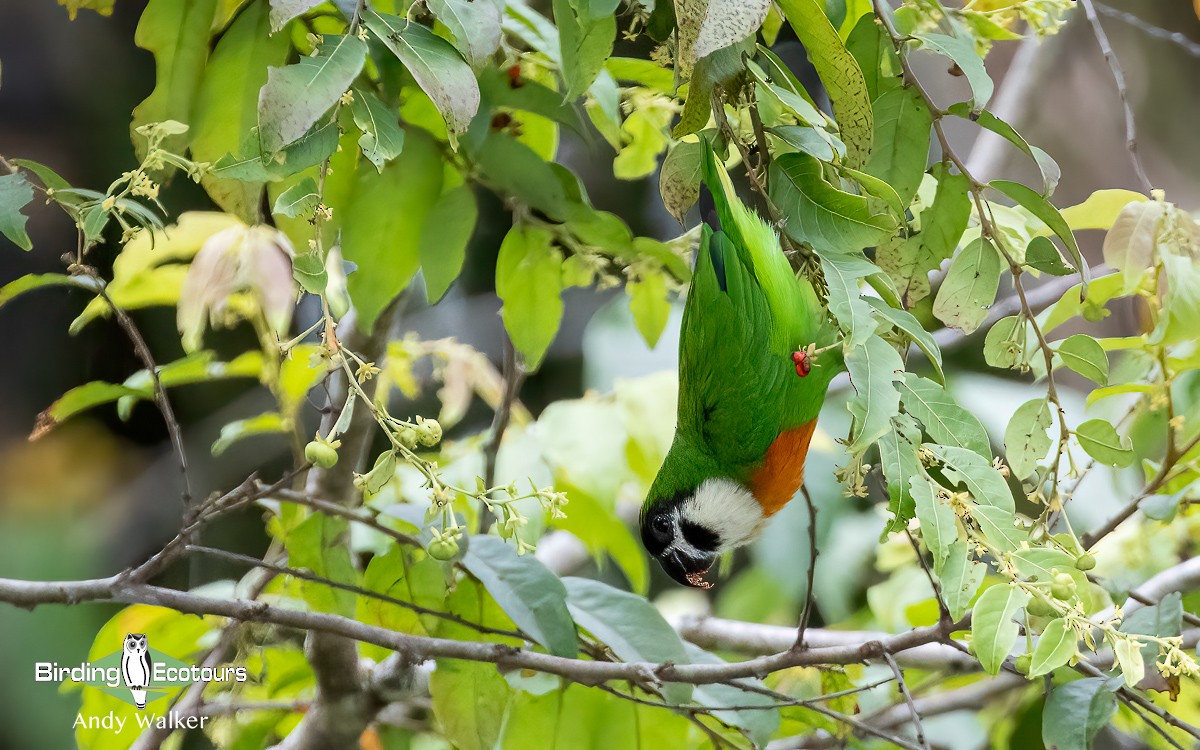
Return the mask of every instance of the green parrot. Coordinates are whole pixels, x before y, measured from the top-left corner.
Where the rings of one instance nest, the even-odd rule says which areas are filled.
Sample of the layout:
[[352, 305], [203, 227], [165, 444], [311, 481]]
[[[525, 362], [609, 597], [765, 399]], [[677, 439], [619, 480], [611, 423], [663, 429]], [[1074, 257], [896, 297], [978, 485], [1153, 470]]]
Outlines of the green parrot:
[[806, 455], [830, 380], [845, 367], [838, 347], [816, 351], [836, 341], [836, 331], [809, 281], [794, 273], [773, 229], [737, 199], [728, 175], [706, 141], [702, 141], [701, 238], [691, 286], [684, 308], [679, 349], [679, 396], [675, 437], [641, 508], [640, 523], [643, 544], [675, 581], [707, 589], [704, 577], [719, 555], [754, 541], [769, 517], [788, 503], [801, 486]]

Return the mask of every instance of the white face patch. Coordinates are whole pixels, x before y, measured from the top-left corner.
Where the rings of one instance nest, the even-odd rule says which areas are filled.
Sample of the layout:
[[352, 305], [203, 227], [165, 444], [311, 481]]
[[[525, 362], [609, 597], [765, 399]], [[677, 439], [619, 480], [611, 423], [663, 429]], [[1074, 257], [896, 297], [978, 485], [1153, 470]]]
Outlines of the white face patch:
[[746, 487], [727, 478], [712, 478], [704, 481], [697, 489], [693, 496], [684, 501], [680, 507], [680, 516], [691, 523], [707, 528], [717, 535], [721, 543], [718, 554], [749, 544], [757, 538], [766, 519], [758, 502]]

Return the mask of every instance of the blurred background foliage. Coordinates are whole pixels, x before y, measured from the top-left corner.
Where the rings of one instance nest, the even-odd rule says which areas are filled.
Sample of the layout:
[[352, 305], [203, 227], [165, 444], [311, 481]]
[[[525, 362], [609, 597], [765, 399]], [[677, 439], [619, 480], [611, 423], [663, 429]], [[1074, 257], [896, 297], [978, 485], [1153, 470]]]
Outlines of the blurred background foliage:
[[[583, 538], [593, 556], [582, 569], [649, 594], [666, 613], [706, 611], [741, 620], [793, 625], [803, 602], [808, 557], [807, 512], [799, 502], [786, 507], [755, 546], [734, 558], [728, 577], [711, 598], [673, 586], [650, 567], [632, 531], [636, 510], [673, 434], [678, 302], [653, 349], [639, 335], [622, 290], [569, 289], [564, 295], [564, 321], [540, 368], [525, 383], [511, 433], [500, 451], [497, 475], [556, 485], [572, 498], [563, 528]], [[120, 381], [141, 367], [114, 321], [101, 318], [72, 338], [62, 334], [88, 300], [83, 292], [28, 295], [0, 308], [8, 361], [0, 374], [0, 569], [7, 577], [42, 579], [97, 576], [138, 562], [172, 536], [177, 526], [177, 470], [160, 416], [151, 401], [140, 401], [123, 420], [113, 408], [99, 408], [30, 443], [36, 416], [66, 390], [92, 380]], [[137, 161], [128, 136], [129, 114], [154, 86], [154, 58], [130, 43], [144, 3], [118, 0], [107, 18], [85, 11], [68, 24], [67, 9], [42, 1], [0, 3], [0, 151], [46, 162], [75, 185], [102, 185]], [[476, 191], [479, 217], [461, 277], [439, 304], [430, 307], [420, 294], [407, 294], [399, 326], [412, 337], [395, 343], [383, 380], [405, 404], [392, 412], [440, 415], [464, 457], [444, 456], [446, 473], [468, 483], [480, 472], [478, 444], [492, 419], [503, 336], [493, 283], [498, 250], [511, 216], [490, 192]], [[843, 451], [833, 440], [848, 430], [847, 383], [832, 391], [809, 461], [806, 480], [819, 511], [815, 623], [896, 630], [937, 621], [931, 590], [903, 537], [878, 544], [888, 518], [877, 487], [868, 498], [844, 498], [833, 470]], [[1016, 44], [1000, 44], [987, 63], [997, 81], [1022, 54], [1026, 84], [1010, 104], [1009, 120], [1059, 162], [1064, 176], [1055, 197], [1059, 206], [1079, 203], [1098, 187], [1137, 187], [1124, 146], [1121, 106], [1091, 31], [1077, 12], [1065, 29], [1030, 52]], [[1188, 0], [1108, 0], [1102, 20], [1126, 69], [1145, 167], [1170, 200], [1184, 207], [1200, 205], [1199, 97], [1189, 95], [1200, 72], [1200, 22]], [[86, 656], [96, 632], [115, 607], [0, 609], [1, 748], [66, 747], [72, 742], [73, 701], [53, 699], [28, 679], [27, 656], [73, 664]], [[185, 429], [196, 497], [234, 485], [252, 470], [273, 477], [291, 464], [287, 445], [275, 437], [250, 438], [215, 460], [208, 449], [231, 419], [269, 409], [273, 400], [250, 378], [179, 387], [174, 393], [175, 410]], [[681, 230], [659, 200], [657, 173], [644, 169], [633, 152], [615, 166], [609, 145], [562, 128], [556, 158], [581, 177], [595, 206], [624, 218], [635, 235], [670, 240]], [[1030, 396], [1028, 386], [984, 365], [981, 333], [945, 351], [954, 392], [998, 440], [1011, 413]], [[1195, 551], [1195, 516], [1171, 525], [1143, 522], [1119, 530], [1100, 551], [1098, 571], [1136, 583]], [[957, 712], [930, 722], [957, 747], [1033, 747], [1040, 728], [1040, 700], [1009, 708], [990, 739], [975, 716]], [[59, 211], [35, 210], [28, 225], [39, 253], [0, 252], [0, 286], [27, 273], [60, 270], [58, 255], [74, 249], [74, 228]], [[1079, 487], [1071, 510], [1078, 528], [1094, 527], [1113, 514], [1140, 486], [1136, 476], [1096, 472]], [[207, 543], [258, 555], [269, 542], [257, 512], [224, 520], [208, 531]], [[163, 362], [180, 357], [173, 310], [150, 308], [136, 312], [136, 321]], [[171, 215], [211, 207], [200, 187], [177, 177], [160, 196]], [[1131, 303], [1091, 329], [1106, 336], [1133, 335], [1141, 328]], [[1063, 398], [1073, 424], [1084, 419], [1086, 382], [1068, 375]], [[235, 330], [209, 335], [214, 350], [232, 354], [254, 345], [251, 332]], [[797, 72], [806, 70], [803, 52], [785, 28], [776, 49]], [[992, 160], [993, 176], [1031, 177], [1013, 151]], [[215, 561], [204, 562], [201, 580], [224, 580], [241, 572]], [[647, 57], [648, 42], [618, 40], [616, 54]], [[1085, 256], [1099, 263], [1099, 233], [1082, 234]], [[964, 153], [972, 149], [965, 123], [949, 132]], [[101, 246], [92, 258], [106, 273], [114, 248]], [[942, 73], [946, 61], [926, 56], [918, 64]], [[1140, 424], [1133, 434], [1151, 435], [1153, 424]], [[316, 410], [304, 409], [315, 429]]]

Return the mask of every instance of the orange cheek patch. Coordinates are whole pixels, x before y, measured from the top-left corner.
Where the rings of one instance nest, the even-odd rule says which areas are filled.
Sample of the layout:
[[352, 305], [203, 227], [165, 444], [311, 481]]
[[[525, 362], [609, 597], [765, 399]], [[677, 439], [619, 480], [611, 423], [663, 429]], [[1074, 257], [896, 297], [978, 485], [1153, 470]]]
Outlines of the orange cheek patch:
[[806, 458], [816, 423], [815, 418], [801, 426], [781, 433], [770, 446], [766, 454], [763, 466], [751, 476], [751, 490], [761, 507], [765, 516], [771, 516], [788, 503], [802, 484]]

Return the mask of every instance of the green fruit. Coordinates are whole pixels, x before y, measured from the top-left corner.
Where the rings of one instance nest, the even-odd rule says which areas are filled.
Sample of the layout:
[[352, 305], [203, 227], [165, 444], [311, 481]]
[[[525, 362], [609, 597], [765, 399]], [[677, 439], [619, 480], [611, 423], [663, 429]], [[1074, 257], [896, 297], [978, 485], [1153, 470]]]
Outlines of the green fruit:
[[449, 537], [442, 537], [431, 541], [428, 546], [427, 551], [432, 558], [442, 561], [448, 561], [453, 559], [458, 553], [459, 547], [456, 541]]
[[1076, 559], [1075, 566], [1079, 571], [1089, 571], [1095, 568], [1096, 564], [1096, 560], [1093, 555], [1085, 553], [1081, 555]]
[[329, 444], [318, 440], [312, 440], [305, 447], [304, 453], [307, 460], [319, 468], [326, 469], [332, 468], [338, 461], [338, 454], [336, 449]]
[[1069, 574], [1063, 573], [1058, 573], [1054, 578], [1051, 588], [1051, 593], [1057, 600], [1068, 600], [1074, 596], [1076, 589], [1075, 581]]
[[1028, 674], [1031, 664], [1031, 656], [1028, 654], [1023, 654], [1015, 659], [1014, 667], [1020, 674]]
[[418, 439], [422, 446], [431, 447], [437, 444], [442, 439], [442, 428], [439, 422], [434, 419], [425, 419], [418, 416], [416, 432]]
[[396, 431], [396, 436], [399, 442], [408, 450], [414, 450], [418, 447], [419, 437], [417, 431], [411, 427], [403, 426]]

